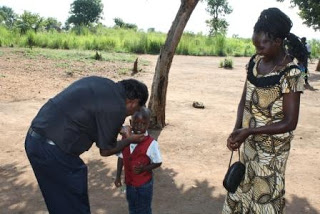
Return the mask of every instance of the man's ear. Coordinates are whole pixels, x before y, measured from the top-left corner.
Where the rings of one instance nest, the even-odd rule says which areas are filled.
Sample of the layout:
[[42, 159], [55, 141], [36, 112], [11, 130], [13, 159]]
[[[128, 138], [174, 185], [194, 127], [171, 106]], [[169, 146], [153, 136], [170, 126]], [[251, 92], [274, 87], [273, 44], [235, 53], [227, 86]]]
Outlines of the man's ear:
[[126, 99], [126, 106], [127, 112], [127, 116], [130, 115], [132, 115], [135, 111], [139, 109], [139, 99]]
[[279, 38], [277, 38], [274, 40], [277, 45], [278, 46], [282, 45], [283, 40]]
[[127, 105], [131, 105], [136, 103], [139, 104], [139, 99], [126, 99], [126, 103]]

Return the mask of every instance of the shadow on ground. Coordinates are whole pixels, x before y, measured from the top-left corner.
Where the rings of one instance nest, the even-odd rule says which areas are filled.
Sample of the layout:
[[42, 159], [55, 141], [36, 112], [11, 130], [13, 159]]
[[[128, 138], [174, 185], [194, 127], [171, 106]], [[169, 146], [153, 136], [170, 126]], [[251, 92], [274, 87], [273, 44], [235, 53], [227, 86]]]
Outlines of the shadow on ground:
[[[153, 214], [210, 214], [221, 213], [221, 209], [224, 201], [224, 195], [213, 197], [216, 187], [210, 186], [208, 180], [194, 180], [195, 185], [190, 189], [186, 189], [183, 185], [179, 186], [175, 184], [175, 177], [178, 173], [173, 169], [165, 168], [155, 169], [155, 182], [154, 193]], [[19, 177], [26, 173], [26, 167], [17, 167], [13, 164], [9, 164], [0, 166], [0, 213], [5, 214], [34, 214], [47, 213], [45, 205], [37, 185], [22, 182]], [[92, 214], [123, 214], [127, 213], [127, 203], [123, 193], [113, 187], [113, 182], [116, 171], [111, 171], [107, 164], [100, 160], [93, 160], [88, 163], [89, 173], [89, 189], [91, 208]], [[287, 213], [303, 213], [316, 214], [317, 212], [315, 208], [311, 206], [306, 198], [301, 198], [294, 196], [292, 200], [287, 205]]]

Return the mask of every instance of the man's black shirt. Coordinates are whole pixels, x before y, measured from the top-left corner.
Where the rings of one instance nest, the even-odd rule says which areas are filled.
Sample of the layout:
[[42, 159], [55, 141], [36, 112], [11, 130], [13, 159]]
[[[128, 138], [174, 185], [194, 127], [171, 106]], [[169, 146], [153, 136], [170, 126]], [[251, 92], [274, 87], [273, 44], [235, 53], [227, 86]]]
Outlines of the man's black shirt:
[[77, 81], [72, 84], [60, 93], [50, 100], [42, 107], [37, 115], [32, 122], [31, 126], [35, 131], [51, 140], [64, 151], [72, 154], [79, 155], [87, 150], [92, 146], [93, 142], [101, 149], [110, 149], [115, 147], [118, 133], [126, 118], [125, 92], [123, 87], [120, 83], [116, 83], [106, 78], [92, 76], [84, 78]]

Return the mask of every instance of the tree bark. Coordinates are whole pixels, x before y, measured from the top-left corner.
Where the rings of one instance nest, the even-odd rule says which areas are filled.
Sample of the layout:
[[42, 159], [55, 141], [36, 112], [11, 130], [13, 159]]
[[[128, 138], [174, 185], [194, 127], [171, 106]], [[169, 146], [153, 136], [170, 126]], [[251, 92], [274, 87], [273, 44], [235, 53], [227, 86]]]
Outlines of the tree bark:
[[320, 71], [320, 60], [319, 58], [318, 63], [316, 69], [316, 71]]
[[199, 0], [181, 0], [181, 4], [176, 16], [168, 33], [164, 46], [161, 48], [159, 57], [158, 58], [156, 66], [152, 85], [151, 94], [149, 102], [148, 107], [151, 111], [151, 117], [150, 128], [155, 128], [162, 129], [165, 125], [165, 115], [166, 101], [167, 89], [169, 77], [169, 72], [176, 48], [178, 45], [182, 35], [185, 27], [191, 15]]

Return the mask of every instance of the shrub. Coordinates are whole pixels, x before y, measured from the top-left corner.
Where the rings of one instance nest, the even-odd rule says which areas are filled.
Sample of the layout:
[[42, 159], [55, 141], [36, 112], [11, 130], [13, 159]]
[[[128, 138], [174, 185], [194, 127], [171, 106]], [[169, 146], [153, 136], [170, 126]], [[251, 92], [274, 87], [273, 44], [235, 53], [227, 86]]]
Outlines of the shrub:
[[232, 69], [233, 67], [233, 60], [230, 58], [225, 58], [224, 60], [220, 61], [220, 65], [221, 69], [222, 67], [228, 69]]
[[28, 47], [32, 49], [32, 48], [36, 43], [35, 38], [35, 34], [33, 32], [29, 31], [28, 30], [27, 36], [27, 40], [26, 42]]
[[98, 61], [102, 60], [102, 54], [100, 52], [96, 51], [94, 58], [96, 60], [100, 60]]

